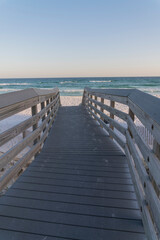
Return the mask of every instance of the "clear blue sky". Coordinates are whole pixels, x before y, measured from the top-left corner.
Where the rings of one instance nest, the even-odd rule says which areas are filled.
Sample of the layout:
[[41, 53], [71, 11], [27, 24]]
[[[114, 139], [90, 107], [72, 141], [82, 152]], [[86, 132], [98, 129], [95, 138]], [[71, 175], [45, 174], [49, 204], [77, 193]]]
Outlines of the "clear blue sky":
[[7, 77], [51, 77], [96, 76], [160, 76], [160, 0], [0, 0], [0, 78]]

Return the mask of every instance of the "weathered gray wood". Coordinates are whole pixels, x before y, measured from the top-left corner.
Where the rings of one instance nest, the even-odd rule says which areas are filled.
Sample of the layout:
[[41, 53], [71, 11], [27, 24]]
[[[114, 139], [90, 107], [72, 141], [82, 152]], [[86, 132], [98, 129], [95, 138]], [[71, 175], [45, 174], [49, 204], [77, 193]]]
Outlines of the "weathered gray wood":
[[[159, 108], [160, 104], [160, 100], [147, 94], [141, 92], [137, 90], [126, 91], [115, 89], [107, 89], [102, 90], [85, 88], [85, 91], [95, 96], [102, 97], [111, 100], [111, 102], [115, 101], [127, 104], [129, 106], [129, 110], [128, 117], [126, 113], [124, 118], [122, 112], [122, 120], [127, 120], [128, 129], [126, 132], [126, 145], [129, 150], [125, 148], [126, 154], [128, 158], [133, 164], [131, 162], [131, 168], [138, 178], [139, 180], [134, 181], [137, 194], [139, 199], [139, 203], [143, 210], [143, 219], [146, 231], [149, 239], [157, 239], [156, 228], [160, 233], [160, 224], [159, 226], [160, 218], [160, 202], [159, 198], [160, 190], [160, 147], [160, 110]], [[148, 131], [155, 137], [153, 147], [153, 151], [146, 144], [139, 135], [136, 128], [134, 124], [134, 119], [136, 115]], [[102, 107], [109, 112], [114, 115], [114, 108], [101, 103], [95, 100], [91, 101]], [[105, 123], [97, 117], [94, 118], [109, 132]], [[90, 106], [90, 109], [87, 109], [91, 115], [95, 115], [92, 110], [96, 110]], [[140, 191], [144, 190], [144, 194], [145, 195], [141, 196]], [[97, 113], [106, 118], [100, 111]], [[114, 134], [111, 130], [111, 136], [113, 137]], [[136, 169], [133, 169], [135, 163]], [[108, 121], [111, 126], [111, 121]], [[141, 154], [143, 155], [144, 159], [142, 158]], [[123, 144], [119, 144], [124, 146]]]
[[44, 101], [44, 100], [49, 98], [50, 96], [55, 95], [58, 93], [58, 89], [48, 90], [29, 89], [25, 90], [24, 90], [8, 93], [4, 94], [0, 94], [0, 120], [2, 120], [28, 108], [36, 105], [39, 103]]
[[[99, 112], [103, 113], [104, 111], [103, 107], [101, 107]], [[104, 98], [101, 98], [101, 103], [104, 104]], [[103, 122], [104, 120], [100, 114], [100, 118]], [[99, 126], [104, 127], [102, 125]]]
[[19, 91], [13, 92], [2, 94], [0, 96], [0, 109], [7, 107], [11, 105], [18, 104], [16, 103], [24, 102], [30, 99], [36, 98], [37, 96], [36, 91], [35, 93], [35, 89], [31, 88], [29, 89], [27, 89]]
[[[95, 96], [95, 101], [97, 101], [97, 96]], [[97, 108], [97, 104], [95, 102], [95, 108]], [[96, 110], [95, 113], [97, 116]]]
[[[154, 139], [153, 144], [153, 151], [155, 155], [159, 160], [160, 161], [160, 144], [155, 140], [157, 139]], [[158, 184], [159, 186], [160, 189], [160, 184]], [[159, 163], [160, 166], [160, 162]]]
[[[144, 125], [153, 135], [156, 139], [159, 144], [160, 144], [160, 133], [159, 135], [160, 130], [160, 126], [156, 121], [155, 122], [153, 118], [149, 116], [149, 114], [142, 109], [135, 103], [133, 102], [129, 99], [129, 103], [128, 103], [130, 108], [132, 111], [139, 119]], [[160, 110], [156, 109], [158, 110], [155, 110], [155, 113]], [[146, 103], [145, 103], [146, 105], [148, 104]], [[142, 99], [141, 100], [142, 102]], [[153, 116], [154, 118], [154, 115]]]
[[142, 154], [146, 163], [149, 168], [149, 170], [155, 181], [158, 187], [159, 185], [160, 187], [160, 164], [159, 160], [151, 150], [146, 144], [140, 136], [137, 131], [136, 127], [130, 117], [128, 117], [128, 121], [127, 122], [131, 133], [134, 138], [136, 143]]
[[160, 99], [149, 94], [148, 94], [136, 89], [136, 90], [133, 91], [128, 97], [130, 101], [128, 102], [132, 102], [138, 107], [136, 108], [140, 109], [145, 113], [147, 118], [146, 121], [148, 121], [148, 118], [152, 119], [153, 121], [159, 125], [160, 125]]
[[40, 142], [39, 142], [34, 145], [33, 146], [30, 151], [25, 154], [20, 160], [16, 162], [16, 164], [7, 171], [0, 179], [0, 191], [2, 191], [6, 186], [20, 171], [25, 164], [40, 150]]
[[53, 109], [39, 127], [28, 135], [27, 137], [18, 143], [4, 154], [0, 157], [0, 168], [4, 167], [7, 163], [8, 163], [20, 152], [31, 142], [35, 140], [41, 133], [45, 127], [47, 122], [49, 122], [49, 120], [54, 110], [55, 109]]
[[[59, 104], [59, 102], [56, 106], [56, 107], [53, 118], [52, 119], [49, 123], [49, 124], [45, 130], [43, 134], [41, 139], [35, 144], [34, 145], [18, 162], [5, 173], [0, 179], [0, 191], [10, 182], [28, 161], [40, 151], [41, 147], [41, 146], [47, 137], [49, 129], [50, 129], [56, 116], [58, 110]], [[51, 111], [50, 115], [52, 113]], [[43, 127], [44, 129], [44, 126]]]
[[[129, 114], [128, 112], [129, 117], [131, 120], [131, 122], [134, 122], [135, 116], [131, 109], [129, 107]], [[133, 138], [132, 131], [131, 133], [130, 128], [128, 124], [128, 130], [132, 138]]]
[[130, 153], [128, 147], [126, 143], [125, 147], [125, 151], [128, 161], [128, 163], [134, 184], [136, 191], [137, 196], [139, 204], [141, 209], [142, 215], [145, 231], [147, 233], [148, 239], [154, 240], [158, 240], [158, 239], [153, 223], [148, 209], [145, 201], [143, 192], [142, 191], [139, 178], [137, 172], [136, 172], [134, 164]]
[[9, 105], [9, 106], [4, 108], [0, 108], [0, 120], [2, 120], [15, 114], [22, 111], [35, 105], [39, 103], [38, 97], [32, 99], [30, 99], [23, 102], [17, 103], [13, 105]]
[[[42, 102], [41, 105], [41, 109], [42, 111], [45, 107], [45, 102]], [[42, 118], [42, 120], [43, 122], [45, 118], [45, 114]]]
[[[160, 144], [160, 133], [159, 135], [160, 129], [160, 99], [135, 89], [131, 90], [125, 89], [127, 90], [121, 89], [107, 89], [101, 90], [95, 89], [85, 88], [85, 91], [89, 91], [87, 92], [98, 97], [103, 97], [110, 100], [117, 102], [121, 102], [122, 103], [127, 104], [132, 111], [152, 133], [156, 138], [159, 144]], [[122, 101], [118, 101], [118, 97], [122, 98]]]
[[133, 122], [134, 122], [135, 116], [132, 110], [129, 108], [129, 115]]
[[[37, 115], [38, 111], [37, 105], [36, 105], [31, 108], [32, 112], [32, 116], [33, 116]], [[33, 131], [37, 129], [38, 127], [38, 120], [33, 126]], [[38, 141], [39, 141], [40, 137], [39, 135], [38, 138], [34, 140], [33, 144], [35, 145]]]
[[105, 120], [111, 124], [116, 128], [117, 128], [118, 132], [119, 131], [124, 135], [125, 135], [126, 129], [125, 127], [116, 121], [105, 114], [99, 110], [97, 109], [93, 106], [89, 104], [90, 108], [94, 110], [95, 112], [99, 114], [101, 118], [100, 117], [101, 121], [103, 118], [103, 122]]
[[145, 198], [148, 204], [148, 206], [153, 215], [154, 219], [155, 222], [160, 232], [160, 224], [159, 226], [160, 220], [160, 202], [156, 193], [151, 182], [144, 166], [136, 149], [131, 137], [130, 136], [129, 132], [126, 132], [126, 136], [128, 145], [131, 153], [133, 157], [134, 161], [139, 177], [141, 181], [141, 185], [145, 194]]
[[[110, 106], [113, 108], [115, 108], [115, 102], [114, 101], [110, 101]], [[113, 119], [114, 119], [114, 114], [112, 113], [110, 113], [110, 118]], [[110, 124], [110, 127], [113, 131], [114, 129], [114, 125]], [[111, 136], [110, 136], [111, 138], [113, 137]]]
[[131, 92], [135, 90], [121, 89], [95, 89], [85, 88], [85, 91], [89, 92], [88, 93], [96, 96], [99, 97], [121, 103], [126, 104], [128, 103], [128, 97]]
[[52, 103], [51, 103], [45, 108], [34, 116], [26, 120], [19, 124], [18, 124], [11, 128], [0, 134], [0, 146], [4, 145], [6, 143], [10, 140], [15, 137], [21, 133], [25, 130], [37, 123], [41, 118], [43, 119], [47, 110], [57, 102], [58, 98], [57, 96], [56, 99], [54, 99]]
[[93, 115], [98, 122], [99, 122], [102, 127], [104, 127], [104, 128], [116, 141], [123, 149], [125, 145], [126, 144], [122, 141], [124, 140], [121, 140], [117, 134], [108, 126], [103, 122], [105, 121], [102, 121], [97, 115], [96, 117], [96, 113], [95, 115], [88, 107], [88, 111], [92, 114], [90, 115]]
[[[117, 240], [117, 238], [125, 240], [146, 240], [139, 210], [135, 196], [131, 178], [129, 172], [121, 170], [128, 169], [125, 155], [119, 148], [87, 113], [85, 109], [81, 106], [73, 107], [60, 108], [54, 125], [46, 141], [42, 151], [22, 174], [11, 188], [7, 191], [5, 196], [0, 199], [0, 238], [9, 239], [11, 235], [10, 231], [17, 233], [16, 240], [27, 239], [29, 233], [32, 240], [33, 234], [39, 238], [57, 239], [74, 239], [99, 240], [99, 238]], [[5, 236], [3, 233], [5, 228]], [[56, 165], [53, 164], [56, 160]]]
[[[124, 120], [125, 122], [127, 120], [127, 116], [128, 116], [126, 113], [119, 110], [111, 107], [107, 105], [97, 101], [98, 100], [93, 100], [92, 98], [92, 102], [99, 106], [105, 110], [106, 110], [111, 113]], [[96, 95], [95, 98], [97, 98]], [[89, 100], [91, 100], [90, 97]]]
[[82, 104], [85, 105], [85, 99], [86, 91], [84, 89], [82, 100]]

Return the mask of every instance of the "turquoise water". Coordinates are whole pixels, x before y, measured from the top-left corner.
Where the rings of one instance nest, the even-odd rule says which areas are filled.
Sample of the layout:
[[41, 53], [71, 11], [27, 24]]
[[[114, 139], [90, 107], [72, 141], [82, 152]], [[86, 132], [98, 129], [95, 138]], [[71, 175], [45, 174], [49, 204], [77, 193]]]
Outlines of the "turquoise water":
[[160, 94], [160, 77], [102, 77], [96, 78], [25, 78], [19, 79], [21, 78], [15, 79], [0, 79], [0, 93], [4, 93], [17, 90], [29, 88], [44, 88], [48, 89], [57, 87], [61, 90], [61, 95], [66, 96], [64, 95], [73, 96], [78, 96], [82, 95], [84, 87], [99, 88], [101, 89], [106, 88], [136, 88], [151, 94]]

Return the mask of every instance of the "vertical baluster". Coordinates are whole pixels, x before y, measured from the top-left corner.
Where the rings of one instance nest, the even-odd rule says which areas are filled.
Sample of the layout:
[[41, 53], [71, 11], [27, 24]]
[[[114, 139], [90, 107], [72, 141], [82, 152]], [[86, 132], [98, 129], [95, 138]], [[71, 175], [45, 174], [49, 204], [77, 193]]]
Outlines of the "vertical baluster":
[[27, 130], [23, 131], [23, 140], [25, 138], [27, 134], [26, 135], [26, 131]]
[[[129, 108], [129, 115], [133, 121], [134, 123], [135, 117], [135, 116], [132, 110]], [[132, 134], [129, 128], [128, 129], [128, 130], [132, 138], [133, 138]]]
[[[115, 108], [115, 101], [110, 101], [110, 106], [113, 108]], [[114, 119], [114, 114], [112, 113], [110, 113], [110, 118]], [[110, 127], [113, 131], [114, 129], [114, 128], [110, 123]]]
[[[41, 109], [42, 111], [45, 107], [45, 102], [42, 102], [41, 105]], [[46, 114], [44, 114], [44, 116], [42, 118], [42, 122], [45, 120], [46, 116]], [[45, 130], [46, 129], [43, 129], [43, 133]]]
[[[42, 111], [45, 107], [45, 102], [42, 102], [41, 105], [41, 109]], [[45, 119], [45, 113], [43, 117], [42, 116], [42, 121], [46, 120]]]
[[[103, 106], [102, 108], [101, 106], [100, 110], [103, 114], [104, 111]], [[101, 103], [104, 104], [104, 98], [101, 98]], [[104, 120], [102, 116], [101, 115], [100, 118], [103, 122]], [[100, 126], [103, 128], [103, 126], [101, 124]]]
[[[86, 105], [88, 108], [89, 109], [90, 109], [88, 105], [89, 103], [89, 99], [87, 99], [86, 104]], [[87, 98], [89, 98], [89, 93], [87, 91]]]
[[[97, 110], [97, 104], [95, 102], [95, 107]], [[95, 100], [97, 101], [97, 96], [95, 96]], [[97, 114], [97, 112], [95, 111], [96, 116]]]
[[82, 104], [85, 105], [86, 103], [86, 93], [85, 89], [83, 93]]
[[[90, 103], [93, 107], [93, 104], [91, 100], [90, 99]], [[93, 95], [90, 95], [90, 98], [93, 99]], [[90, 106], [90, 109], [93, 113], [93, 110]], [[93, 118], [94, 118], [94, 117], [93, 116]]]
[[[50, 104], [53, 100], [53, 99], [51, 96], [50, 100]], [[52, 111], [53, 107], [53, 105], [51, 108]]]
[[[46, 105], [46, 106], [49, 105], [50, 100], [48, 99], [47, 98]], [[48, 116], [50, 112], [50, 108], [47, 112], [47, 116]], [[50, 120], [49, 118], [48, 122], [48, 124]]]
[[[38, 111], [38, 108], [36, 104], [35, 106], [34, 106], [31, 108], [32, 112], [32, 116], [36, 115]], [[33, 127], [33, 131], [37, 129], [38, 127], [38, 121], [33, 125], [32, 129]], [[38, 138], [34, 140], [33, 144], [35, 145], [38, 141], [40, 138], [39, 136]]]

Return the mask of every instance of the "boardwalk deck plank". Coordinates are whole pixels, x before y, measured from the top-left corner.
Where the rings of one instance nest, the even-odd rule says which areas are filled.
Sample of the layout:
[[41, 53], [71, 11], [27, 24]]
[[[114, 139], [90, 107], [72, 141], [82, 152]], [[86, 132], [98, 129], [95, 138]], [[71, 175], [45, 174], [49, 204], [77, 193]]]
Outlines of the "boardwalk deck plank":
[[0, 200], [0, 238], [16, 240], [27, 239], [45, 239], [49, 240], [54, 239], [101, 240], [99, 239], [110, 240], [142, 240], [146, 239], [140, 213], [135, 194], [125, 155], [113, 141], [104, 133], [102, 129], [86, 112], [81, 105], [77, 107], [61, 107], [54, 125], [41, 152], [32, 163]]

